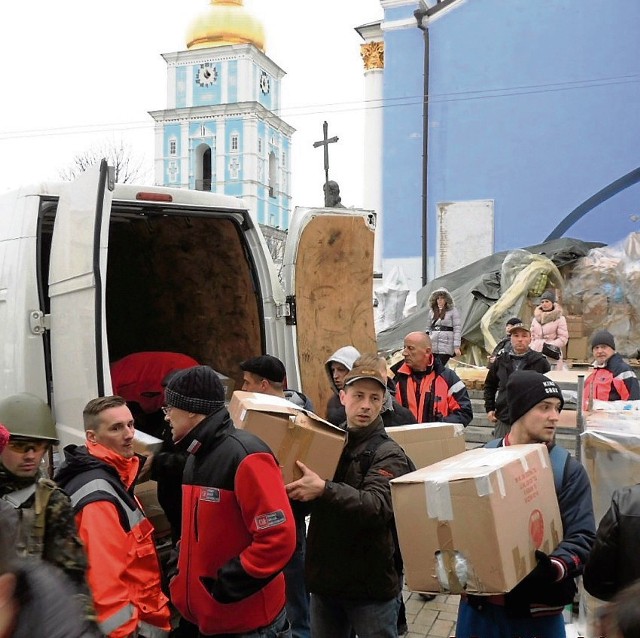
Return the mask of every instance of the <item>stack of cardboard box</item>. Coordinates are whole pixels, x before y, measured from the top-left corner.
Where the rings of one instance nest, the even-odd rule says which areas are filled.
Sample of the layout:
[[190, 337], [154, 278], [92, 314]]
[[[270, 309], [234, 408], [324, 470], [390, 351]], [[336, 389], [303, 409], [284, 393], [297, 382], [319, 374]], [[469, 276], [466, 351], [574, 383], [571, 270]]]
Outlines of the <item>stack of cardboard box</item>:
[[588, 338], [585, 334], [584, 320], [582, 315], [566, 315], [569, 338], [566, 351], [566, 358], [573, 360], [583, 361], [587, 359], [589, 354], [588, 347]]

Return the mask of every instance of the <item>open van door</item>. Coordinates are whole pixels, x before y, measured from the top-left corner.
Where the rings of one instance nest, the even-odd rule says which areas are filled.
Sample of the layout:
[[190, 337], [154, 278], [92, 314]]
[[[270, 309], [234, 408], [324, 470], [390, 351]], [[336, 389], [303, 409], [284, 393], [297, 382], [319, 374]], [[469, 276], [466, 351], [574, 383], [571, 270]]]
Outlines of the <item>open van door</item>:
[[52, 377], [52, 404], [62, 445], [85, 442], [81, 411], [89, 399], [112, 393], [111, 387], [105, 313], [105, 292], [109, 222], [114, 182], [113, 171], [103, 159], [100, 164], [88, 170], [61, 191], [53, 230], [49, 272], [50, 322]]
[[340, 347], [353, 344], [361, 353], [373, 353], [377, 352], [373, 307], [373, 274], [374, 242], [376, 219], [372, 211], [352, 209], [313, 209], [296, 207], [286, 242], [283, 269], [283, 279], [287, 297], [286, 314], [291, 344], [287, 349], [297, 360], [297, 367], [287, 358], [287, 370], [299, 369], [299, 379], [288, 378], [289, 388], [303, 391], [312, 401], [316, 412], [325, 417], [327, 402], [333, 392], [325, 368], [325, 360]]

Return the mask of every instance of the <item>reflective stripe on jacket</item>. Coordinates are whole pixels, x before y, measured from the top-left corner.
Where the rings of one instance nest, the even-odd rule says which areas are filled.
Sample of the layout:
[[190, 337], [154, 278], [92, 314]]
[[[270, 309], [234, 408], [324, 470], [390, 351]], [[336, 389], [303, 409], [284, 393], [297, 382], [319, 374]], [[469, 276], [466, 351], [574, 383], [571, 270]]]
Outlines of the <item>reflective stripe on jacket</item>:
[[587, 409], [589, 396], [596, 400], [606, 401], [627, 400], [640, 400], [640, 387], [636, 374], [617, 352], [607, 362], [605, 368], [597, 368], [585, 379], [583, 408]]
[[168, 632], [170, 628], [170, 612], [167, 598], [161, 590], [161, 573], [153, 536], [153, 525], [146, 517], [132, 493], [138, 466], [137, 459], [126, 459], [99, 445], [93, 445], [89, 454], [84, 447], [68, 446], [65, 450], [66, 461], [56, 478], [69, 494], [74, 507], [79, 534], [86, 548], [89, 565], [87, 577], [93, 595], [100, 628], [110, 638], [124, 638], [135, 633], [144, 622], [162, 632]]

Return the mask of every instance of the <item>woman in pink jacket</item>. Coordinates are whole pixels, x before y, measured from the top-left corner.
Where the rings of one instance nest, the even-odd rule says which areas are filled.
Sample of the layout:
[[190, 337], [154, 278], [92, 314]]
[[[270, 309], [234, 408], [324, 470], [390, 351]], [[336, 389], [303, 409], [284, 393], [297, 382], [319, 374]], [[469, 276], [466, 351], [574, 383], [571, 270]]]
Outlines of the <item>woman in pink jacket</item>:
[[[568, 330], [566, 321], [561, 307], [556, 301], [555, 293], [551, 290], [547, 290], [541, 295], [539, 304], [535, 309], [531, 327], [531, 341], [530, 348], [546, 355], [553, 369], [563, 369], [562, 350], [568, 342]], [[545, 344], [555, 347], [558, 351], [558, 359], [544, 348]]]

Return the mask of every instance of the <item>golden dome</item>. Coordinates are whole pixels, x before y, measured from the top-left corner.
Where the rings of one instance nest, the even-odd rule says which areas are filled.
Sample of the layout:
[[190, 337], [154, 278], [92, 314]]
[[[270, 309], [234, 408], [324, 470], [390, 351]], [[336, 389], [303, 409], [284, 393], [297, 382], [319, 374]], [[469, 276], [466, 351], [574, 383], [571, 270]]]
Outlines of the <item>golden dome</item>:
[[195, 49], [213, 47], [235, 44], [252, 44], [264, 52], [265, 39], [263, 26], [256, 18], [252, 16], [244, 9], [243, 0], [210, 0], [210, 6], [192, 22], [187, 34], [187, 49]]

